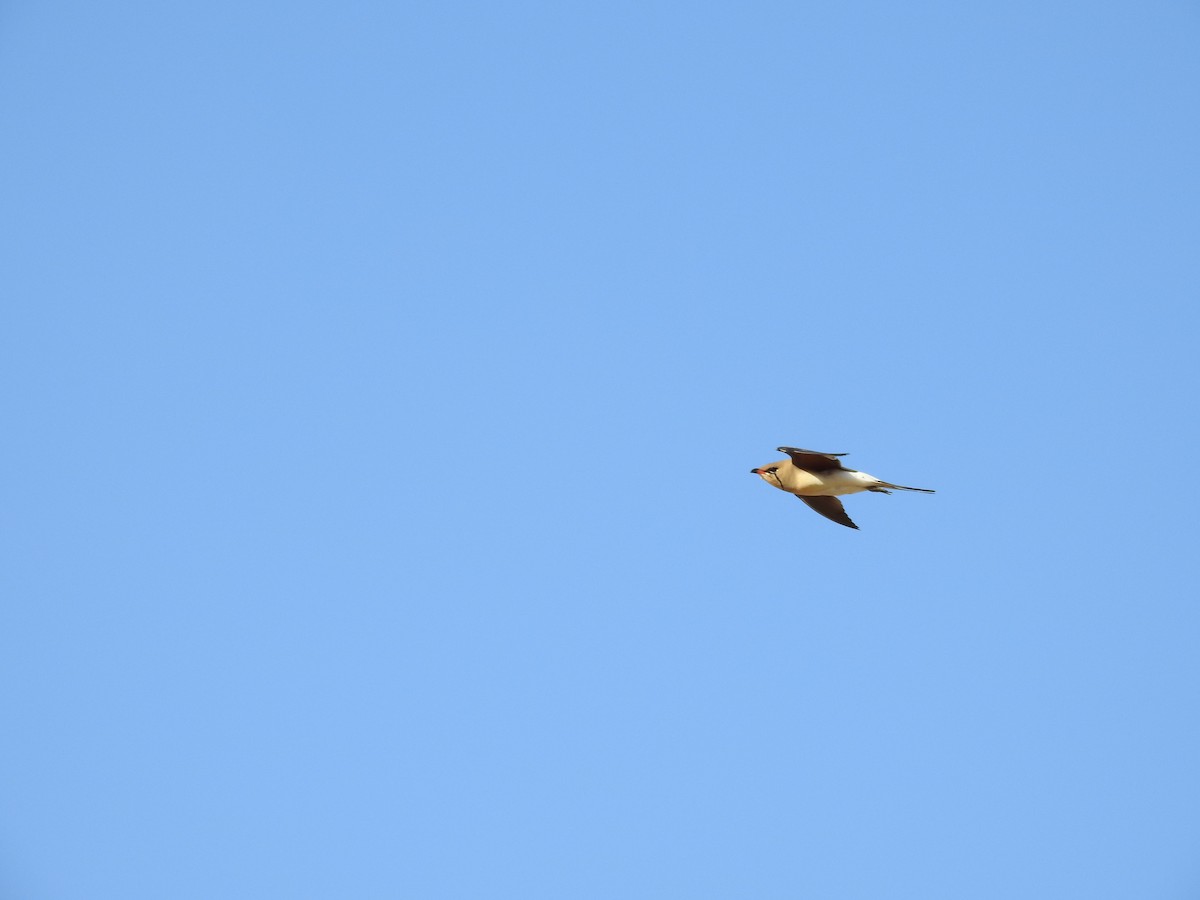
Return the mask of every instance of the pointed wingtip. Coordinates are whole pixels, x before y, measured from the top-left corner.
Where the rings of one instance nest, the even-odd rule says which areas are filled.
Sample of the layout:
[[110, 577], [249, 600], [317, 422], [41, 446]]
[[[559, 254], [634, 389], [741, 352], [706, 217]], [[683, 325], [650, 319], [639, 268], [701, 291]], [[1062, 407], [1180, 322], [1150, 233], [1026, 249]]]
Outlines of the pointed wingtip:
[[817, 451], [805, 450], [801, 448], [782, 446], [775, 449], [779, 452], [789, 453], [793, 451], [798, 452], [826, 456], [840, 457], [850, 455], [847, 453], [836, 453]]
[[835, 496], [824, 495], [812, 496], [797, 495], [795, 496], [816, 513], [841, 525], [858, 530], [858, 526], [853, 521], [846, 512], [840, 500]]

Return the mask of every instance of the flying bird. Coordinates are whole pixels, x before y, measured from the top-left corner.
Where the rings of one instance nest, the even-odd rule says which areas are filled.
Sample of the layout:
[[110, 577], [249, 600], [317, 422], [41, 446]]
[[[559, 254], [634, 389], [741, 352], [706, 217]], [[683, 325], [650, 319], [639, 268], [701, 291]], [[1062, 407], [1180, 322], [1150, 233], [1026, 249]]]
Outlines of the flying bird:
[[840, 453], [825, 453], [788, 447], [778, 447], [778, 451], [786, 453], [789, 459], [750, 470], [772, 486], [796, 496], [817, 513], [835, 522], [854, 529], [859, 527], [849, 518], [838, 496], [867, 491], [887, 494], [894, 490], [934, 493], [931, 489], [909, 487], [886, 482], [866, 473], [843, 467], [839, 458], [848, 454]]

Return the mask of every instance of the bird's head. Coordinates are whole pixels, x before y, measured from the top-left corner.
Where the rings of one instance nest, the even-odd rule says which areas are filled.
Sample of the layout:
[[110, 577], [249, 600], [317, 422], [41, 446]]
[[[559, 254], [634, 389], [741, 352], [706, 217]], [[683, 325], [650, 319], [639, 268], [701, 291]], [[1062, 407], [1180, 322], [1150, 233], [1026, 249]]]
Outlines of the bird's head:
[[780, 468], [787, 461], [781, 461], [750, 470], [752, 474], [756, 474], [765, 481], [775, 487], [782, 489], [782, 485], [780, 481], [778, 473]]

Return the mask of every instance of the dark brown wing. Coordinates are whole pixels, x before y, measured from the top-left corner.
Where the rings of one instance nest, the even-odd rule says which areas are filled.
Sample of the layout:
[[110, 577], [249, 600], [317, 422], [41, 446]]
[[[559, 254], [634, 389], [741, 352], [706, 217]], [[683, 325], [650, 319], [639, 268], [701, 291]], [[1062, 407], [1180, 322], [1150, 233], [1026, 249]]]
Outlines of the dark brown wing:
[[833, 496], [796, 496], [817, 513], [835, 522], [851, 528], [857, 529], [858, 527], [846, 513], [842, 504], [838, 498]]
[[819, 452], [788, 447], [778, 447], [778, 451], [786, 453], [796, 467], [807, 471], [816, 472], [842, 468], [840, 460], [836, 458], [847, 454], [820, 453]]

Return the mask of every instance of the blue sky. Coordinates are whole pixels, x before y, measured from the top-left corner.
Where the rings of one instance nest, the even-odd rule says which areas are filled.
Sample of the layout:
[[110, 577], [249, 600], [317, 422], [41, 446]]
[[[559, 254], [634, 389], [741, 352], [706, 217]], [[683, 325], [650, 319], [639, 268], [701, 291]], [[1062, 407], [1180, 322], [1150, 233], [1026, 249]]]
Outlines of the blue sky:
[[[0, 12], [0, 227], [4, 264], [0, 367], [5, 413], [0, 641], [0, 889], [18, 898], [840, 898], [1183, 898], [1200, 891], [1200, 622], [1195, 585], [1196, 351], [1200, 221], [1200, 14], [1185, 3], [382, 3], [16, 3]], [[938, 494], [850, 497], [858, 533], [825, 521], [749, 474], [782, 444], [851, 453], [847, 464]]]

